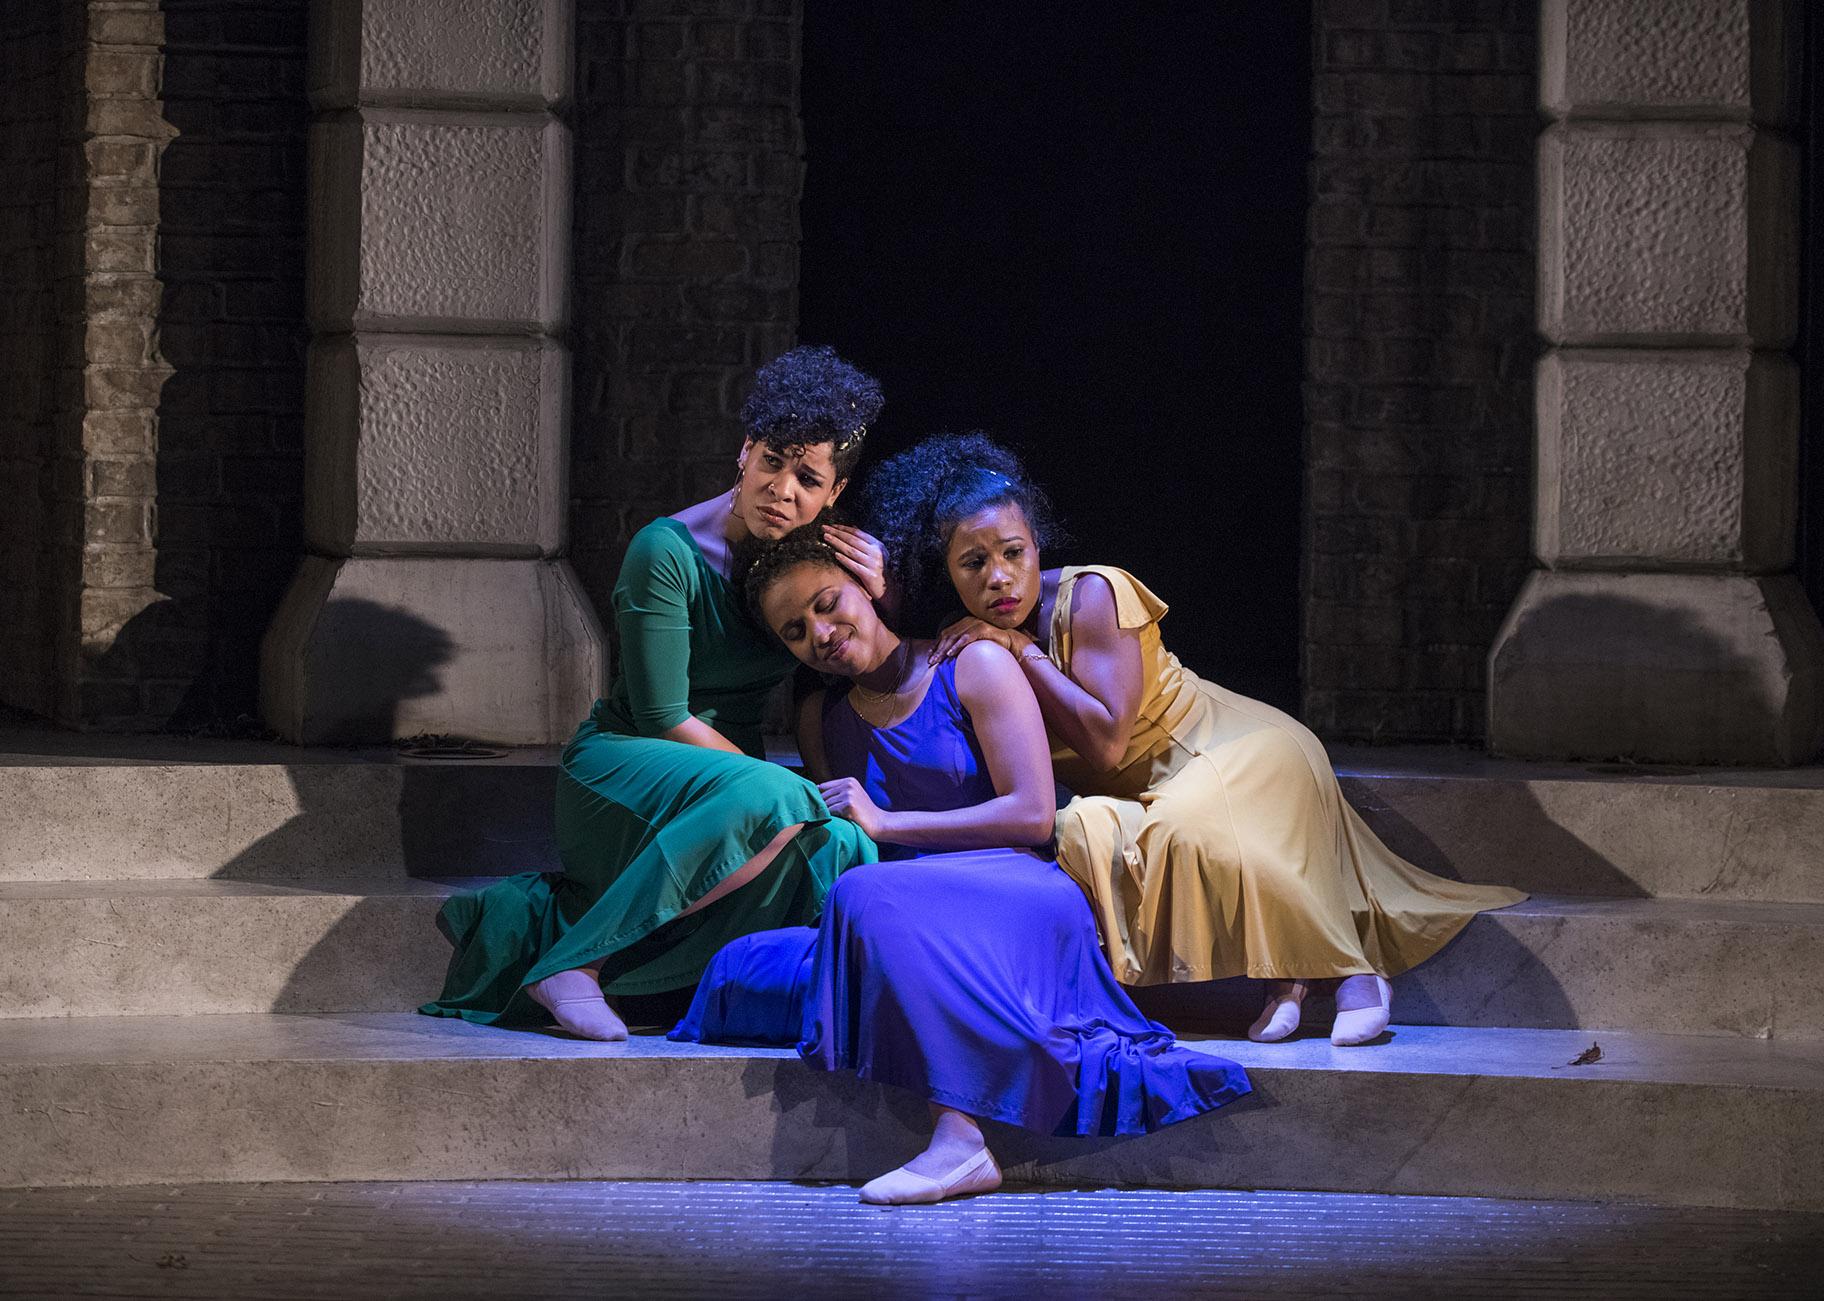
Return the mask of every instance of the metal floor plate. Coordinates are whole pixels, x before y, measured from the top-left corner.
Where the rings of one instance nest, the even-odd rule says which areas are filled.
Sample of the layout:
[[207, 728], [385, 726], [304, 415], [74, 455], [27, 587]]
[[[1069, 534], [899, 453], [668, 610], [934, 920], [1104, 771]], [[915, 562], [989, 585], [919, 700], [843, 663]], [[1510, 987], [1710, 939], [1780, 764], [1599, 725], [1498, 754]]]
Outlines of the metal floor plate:
[[872, 1208], [856, 1203], [853, 1188], [772, 1183], [484, 1183], [194, 1185], [0, 1192], [0, 1295], [52, 1297], [95, 1295], [215, 1298], [847, 1296], [890, 1297], [1065, 1296], [1443, 1296], [1740, 1297], [1815, 1296], [1824, 1255], [1824, 1215], [1551, 1202], [1276, 1192], [1106, 1190], [1011, 1192], [936, 1207]]

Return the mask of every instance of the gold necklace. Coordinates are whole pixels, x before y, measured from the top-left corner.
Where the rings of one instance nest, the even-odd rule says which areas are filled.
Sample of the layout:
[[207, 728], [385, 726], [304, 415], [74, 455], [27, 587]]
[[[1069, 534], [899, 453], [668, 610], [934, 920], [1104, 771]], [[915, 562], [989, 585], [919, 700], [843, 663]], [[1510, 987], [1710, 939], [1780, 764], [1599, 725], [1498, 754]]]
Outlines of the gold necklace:
[[892, 687], [884, 691], [876, 691], [865, 687], [857, 680], [852, 682], [851, 687], [852, 692], [861, 697], [864, 703], [880, 704], [895, 698], [905, 684], [911, 659], [909, 642], [901, 641], [898, 648], [905, 652], [904, 661]]

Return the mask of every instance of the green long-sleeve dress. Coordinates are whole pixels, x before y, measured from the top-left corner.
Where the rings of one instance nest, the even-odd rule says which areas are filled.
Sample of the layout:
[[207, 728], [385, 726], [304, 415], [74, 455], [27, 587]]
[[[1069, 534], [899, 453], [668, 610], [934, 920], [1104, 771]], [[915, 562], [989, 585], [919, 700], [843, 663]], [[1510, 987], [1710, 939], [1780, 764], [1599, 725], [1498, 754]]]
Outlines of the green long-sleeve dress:
[[[832, 817], [812, 783], [762, 758], [760, 727], [765, 698], [793, 663], [788, 653], [742, 616], [736, 594], [677, 520], [662, 517], [642, 529], [631, 542], [613, 596], [622, 660], [619, 676], [565, 748], [555, 807], [561, 873], [525, 873], [445, 903], [438, 924], [456, 949], [441, 996], [420, 1011], [483, 1023], [535, 1025], [548, 1016], [523, 990], [530, 982], [604, 958], [602, 984], [607, 993], [655, 993], [694, 985], [711, 957], [728, 941], [752, 932], [812, 922], [828, 888], [844, 869], [878, 856], [873, 842], [852, 823]], [[761, 876], [684, 919], [677, 916], [794, 823], [803, 828]], [[658, 735], [695, 715], [745, 750], [739, 755], [664, 739]]]

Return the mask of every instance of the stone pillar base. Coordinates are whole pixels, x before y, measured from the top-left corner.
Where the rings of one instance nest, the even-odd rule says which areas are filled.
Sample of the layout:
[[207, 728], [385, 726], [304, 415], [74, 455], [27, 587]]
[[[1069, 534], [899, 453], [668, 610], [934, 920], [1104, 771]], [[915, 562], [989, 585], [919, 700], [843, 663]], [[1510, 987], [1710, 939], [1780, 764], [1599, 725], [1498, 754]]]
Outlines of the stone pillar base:
[[1489, 734], [1491, 751], [1515, 757], [1751, 765], [1792, 765], [1813, 757], [1824, 738], [1824, 631], [1793, 576], [1539, 571], [1528, 580], [1495, 642], [1489, 661]]
[[427, 733], [456, 735], [507, 744], [555, 744], [567, 739], [607, 683], [607, 641], [567, 562], [561, 559], [489, 559], [445, 557], [333, 559], [307, 556], [262, 644], [262, 711], [268, 725], [289, 740], [307, 744], [375, 743]]

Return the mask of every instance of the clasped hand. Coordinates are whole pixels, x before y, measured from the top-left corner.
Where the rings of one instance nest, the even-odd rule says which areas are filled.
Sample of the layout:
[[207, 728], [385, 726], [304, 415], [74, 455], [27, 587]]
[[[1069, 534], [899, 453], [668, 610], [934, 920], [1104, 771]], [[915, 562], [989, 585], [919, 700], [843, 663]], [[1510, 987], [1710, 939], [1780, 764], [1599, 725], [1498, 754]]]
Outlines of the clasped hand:
[[818, 784], [818, 789], [831, 813], [855, 823], [872, 838], [878, 840], [885, 838], [886, 815], [873, 801], [861, 783], [854, 778], [844, 777]]
[[955, 657], [965, 646], [980, 640], [992, 641], [1006, 648], [1017, 658], [1026, 648], [1036, 645], [1032, 639], [1018, 630], [1004, 629], [972, 616], [966, 616], [943, 629], [932, 648], [929, 657], [929, 662], [934, 664]]

